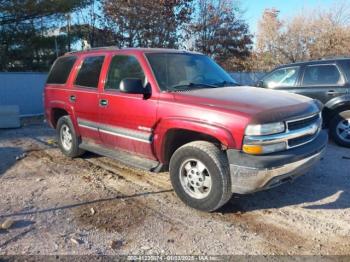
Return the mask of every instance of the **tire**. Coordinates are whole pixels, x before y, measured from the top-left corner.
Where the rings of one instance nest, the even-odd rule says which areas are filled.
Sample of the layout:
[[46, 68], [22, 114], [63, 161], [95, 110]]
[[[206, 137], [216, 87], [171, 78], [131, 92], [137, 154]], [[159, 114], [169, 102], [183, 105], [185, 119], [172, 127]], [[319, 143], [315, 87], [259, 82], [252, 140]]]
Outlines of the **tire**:
[[[196, 141], [184, 145], [175, 151], [171, 158], [169, 167], [171, 182], [174, 189], [179, 198], [186, 204], [191, 207], [202, 211], [211, 212], [217, 210], [229, 201], [232, 195], [231, 190], [231, 181], [227, 157], [223, 151], [222, 151], [213, 144], [205, 141]], [[198, 189], [194, 188], [197, 185], [203, 185]], [[204, 165], [205, 169], [203, 172], [203, 166]]]
[[350, 147], [350, 110], [346, 110], [348, 111], [343, 111], [338, 113], [331, 119], [329, 127], [330, 129], [330, 134], [334, 142], [341, 146], [348, 147]]
[[[78, 157], [85, 153], [85, 151], [79, 148], [80, 139], [77, 136], [73, 125], [71, 120], [69, 116], [64, 116], [58, 119], [56, 131], [57, 131], [57, 133], [58, 143], [59, 147], [63, 154], [64, 154], [69, 157], [73, 158]], [[70, 142], [70, 146], [68, 146], [68, 140], [63, 139], [65, 136], [63, 134], [65, 131], [70, 133], [71, 137]]]

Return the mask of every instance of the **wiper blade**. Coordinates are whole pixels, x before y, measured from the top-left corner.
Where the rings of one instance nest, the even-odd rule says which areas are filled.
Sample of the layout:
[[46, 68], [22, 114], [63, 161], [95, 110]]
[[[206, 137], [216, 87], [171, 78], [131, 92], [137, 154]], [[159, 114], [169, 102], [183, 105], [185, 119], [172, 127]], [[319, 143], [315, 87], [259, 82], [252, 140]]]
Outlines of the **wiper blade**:
[[187, 83], [189, 84], [180, 85], [176, 85], [168, 88], [169, 90], [174, 91], [178, 91], [191, 89], [202, 88], [215, 88], [219, 87], [217, 85], [202, 83]]

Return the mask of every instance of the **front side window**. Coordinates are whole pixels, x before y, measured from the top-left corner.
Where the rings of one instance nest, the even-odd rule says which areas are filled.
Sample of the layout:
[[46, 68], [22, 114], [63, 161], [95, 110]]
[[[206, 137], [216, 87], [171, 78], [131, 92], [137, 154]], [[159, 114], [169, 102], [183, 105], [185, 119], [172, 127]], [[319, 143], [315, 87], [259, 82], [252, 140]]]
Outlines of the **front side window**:
[[47, 84], [65, 84], [76, 60], [76, 56], [66, 56], [64, 57], [58, 58], [55, 62], [50, 72], [47, 80]]
[[177, 53], [148, 53], [146, 56], [151, 66], [159, 86], [162, 91], [175, 91], [183, 89], [208, 88], [237, 85], [236, 81], [209, 57], [199, 54]]
[[279, 69], [273, 72], [266, 77], [263, 81], [263, 86], [268, 88], [285, 87], [294, 87], [297, 81], [300, 69], [299, 67], [288, 67], [290, 68], [285, 68]]
[[110, 89], [119, 90], [120, 83], [123, 79], [128, 78], [141, 79], [144, 83], [145, 79], [145, 75], [138, 61], [134, 56], [121, 55], [117, 55], [112, 58], [109, 69], [107, 79], [105, 86], [105, 89]]
[[340, 85], [344, 84], [344, 80], [340, 73], [338, 69], [335, 65], [319, 65], [315, 66], [314, 65], [310, 66], [306, 66], [305, 71], [303, 79], [303, 86], [327, 85]]
[[97, 88], [99, 80], [100, 74], [104, 59], [104, 56], [92, 56], [84, 59], [78, 74], [75, 80], [75, 85], [85, 87], [93, 88]]

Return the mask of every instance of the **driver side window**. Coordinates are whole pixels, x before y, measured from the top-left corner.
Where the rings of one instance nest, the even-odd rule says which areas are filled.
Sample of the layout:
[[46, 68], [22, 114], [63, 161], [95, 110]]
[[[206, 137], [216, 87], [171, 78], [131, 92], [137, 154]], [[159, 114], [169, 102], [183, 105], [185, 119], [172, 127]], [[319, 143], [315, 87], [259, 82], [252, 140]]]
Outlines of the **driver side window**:
[[138, 61], [134, 56], [122, 55], [117, 55], [112, 58], [109, 68], [108, 74], [105, 85], [105, 90], [119, 90], [119, 86], [121, 81], [126, 78], [141, 79], [144, 84], [145, 80], [145, 76], [143, 71]]
[[282, 68], [277, 70], [273, 72], [269, 75], [263, 80], [263, 86], [268, 88], [285, 87], [291, 87], [295, 86], [297, 80], [299, 75], [300, 68], [298, 67], [289, 67], [287, 68]]

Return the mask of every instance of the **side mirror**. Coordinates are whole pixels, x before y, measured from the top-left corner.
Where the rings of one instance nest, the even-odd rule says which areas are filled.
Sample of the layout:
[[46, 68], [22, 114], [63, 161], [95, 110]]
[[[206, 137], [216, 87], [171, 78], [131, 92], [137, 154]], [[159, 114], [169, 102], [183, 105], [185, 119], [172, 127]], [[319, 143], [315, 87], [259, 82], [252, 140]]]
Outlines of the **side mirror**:
[[150, 93], [150, 89], [146, 87], [143, 86], [143, 82], [141, 79], [131, 78], [124, 78], [120, 83], [119, 88], [121, 92], [132, 94], [138, 94], [149, 95]]
[[262, 80], [259, 80], [256, 84], [257, 87], [265, 87], [263, 86], [264, 84]]

